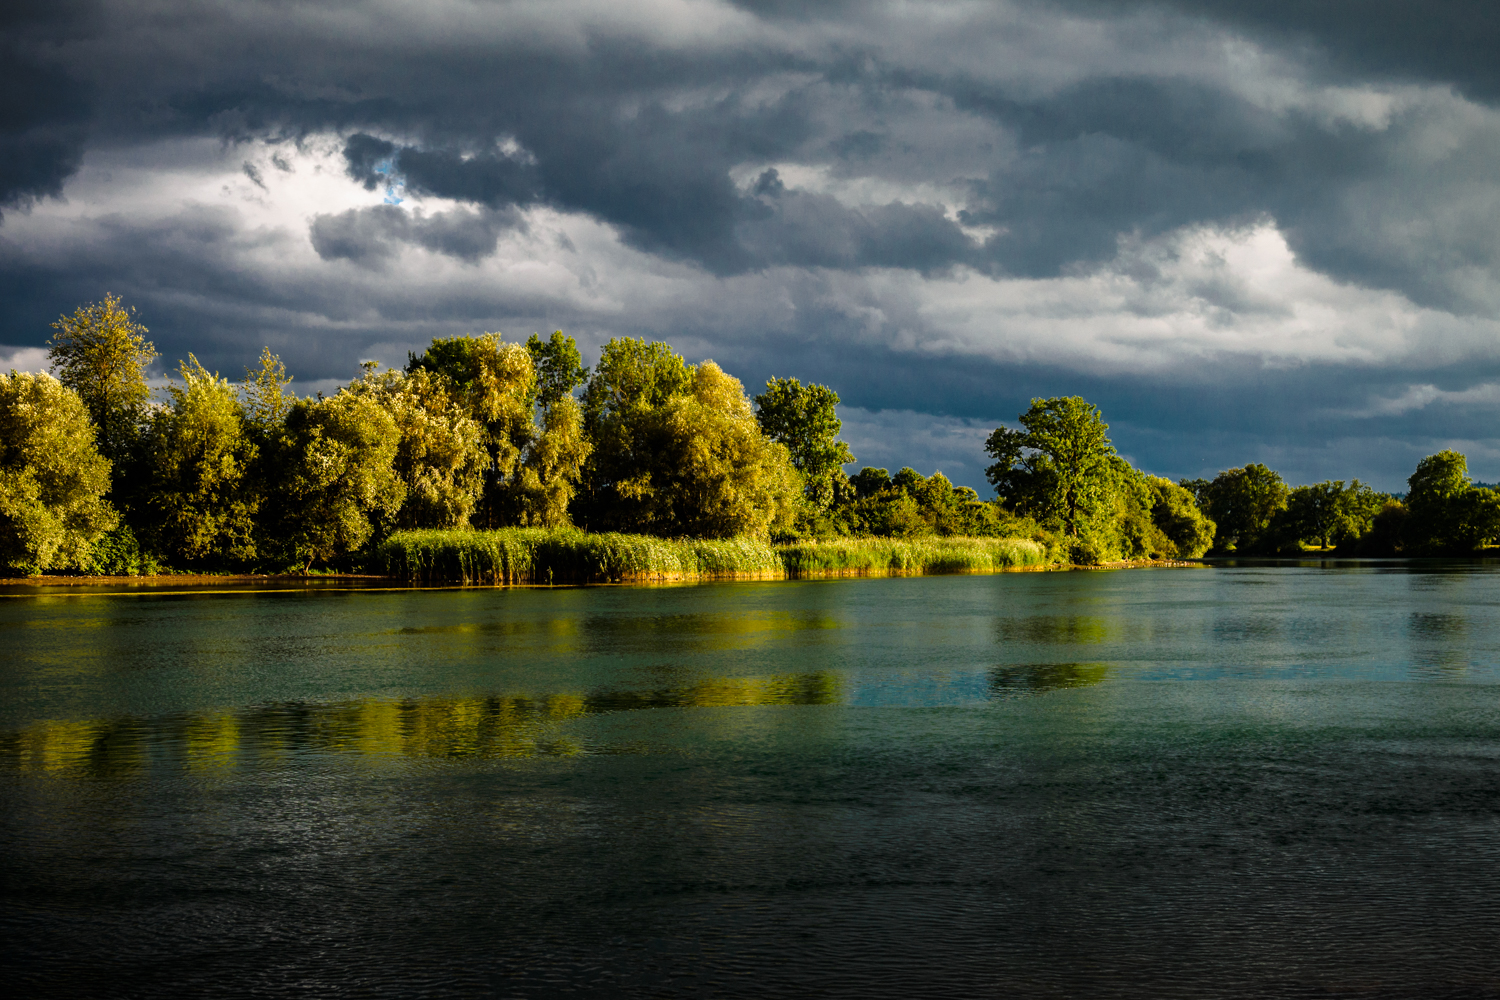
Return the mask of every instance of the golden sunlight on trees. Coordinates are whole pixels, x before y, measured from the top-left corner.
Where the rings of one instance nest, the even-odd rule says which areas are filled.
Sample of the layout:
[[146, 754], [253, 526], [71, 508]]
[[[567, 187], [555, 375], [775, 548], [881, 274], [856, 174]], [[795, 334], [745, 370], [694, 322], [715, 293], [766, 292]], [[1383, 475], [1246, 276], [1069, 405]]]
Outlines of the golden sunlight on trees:
[[206, 371], [191, 353], [178, 369], [183, 384], [168, 385], [169, 404], [153, 413], [147, 444], [150, 481], [143, 513], [155, 522], [150, 537], [162, 555], [189, 561], [240, 561], [255, 557], [255, 523], [261, 500], [249, 472], [260, 450], [250, 437], [237, 391], [230, 382]]
[[106, 295], [103, 301], [78, 307], [71, 316], [64, 316], [52, 324], [49, 358], [61, 384], [78, 392], [96, 428], [99, 452], [116, 465], [114, 471], [117, 482], [124, 472], [122, 461], [145, 418], [150, 391], [146, 381], [146, 370], [158, 356], [152, 344], [145, 339], [146, 328], [133, 320], [133, 311], [123, 307], [118, 296]]
[[662, 534], [725, 537], [736, 534], [764, 536], [774, 528], [790, 527], [801, 483], [785, 447], [765, 438], [739, 382], [708, 361], [692, 368], [666, 344], [619, 338], [609, 341], [584, 395], [585, 424], [595, 446], [586, 474], [585, 516], [589, 527]]
[[393, 370], [376, 375], [371, 364], [361, 378], [352, 383], [346, 392], [371, 398], [392, 416], [399, 436], [393, 466], [405, 489], [405, 501], [395, 519], [404, 528], [447, 528], [467, 524], [484, 487], [484, 471], [489, 457], [484, 446], [485, 427], [471, 417], [468, 408], [450, 395], [451, 383], [444, 375], [420, 368], [408, 374]]
[[117, 514], [104, 498], [109, 486], [110, 463], [98, 453], [90, 416], [78, 394], [50, 376], [14, 372], [0, 375], [0, 559], [8, 571], [32, 574], [51, 569], [90, 569], [94, 542], [117, 525]]
[[281, 472], [278, 534], [289, 553], [304, 567], [357, 551], [376, 533], [378, 525], [393, 523], [406, 498], [406, 487], [393, 467], [400, 440], [395, 418], [383, 407], [373, 393], [343, 390], [329, 399], [299, 401], [287, 415], [285, 437], [287, 455]]

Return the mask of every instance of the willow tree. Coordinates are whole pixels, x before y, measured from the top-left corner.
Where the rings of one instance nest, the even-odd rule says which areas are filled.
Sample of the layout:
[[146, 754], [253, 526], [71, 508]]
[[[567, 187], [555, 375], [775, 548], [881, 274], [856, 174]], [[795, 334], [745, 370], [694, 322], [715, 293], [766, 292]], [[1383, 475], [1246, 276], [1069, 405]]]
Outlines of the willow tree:
[[191, 561], [216, 560], [244, 561], [256, 557], [255, 525], [262, 498], [250, 473], [259, 451], [250, 434], [237, 390], [229, 381], [207, 371], [192, 354], [179, 367], [180, 384], [168, 385], [169, 404], [153, 413], [147, 447], [149, 484], [140, 518], [150, 523], [150, 538], [163, 554]]
[[158, 356], [153, 345], [144, 338], [148, 329], [134, 320], [134, 310], [123, 307], [118, 296], [107, 294], [103, 301], [78, 307], [71, 316], [63, 316], [51, 325], [54, 330], [49, 349], [50, 363], [60, 382], [78, 394], [97, 429], [98, 451], [113, 464], [117, 483], [125, 471], [124, 460], [144, 423], [150, 396], [145, 372]]
[[104, 497], [109, 485], [110, 465], [97, 451], [95, 428], [79, 395], [48, 374], [0, 373], [0, 561], [8, 571], [33, 574], [52, 569], [90, 569], [94, 544], [118, 523], [117, 515]]
[[1152, 493], [1151, 518], [1161, 535], [1158, 554], [1164, 558], [1196, 558], [1204, 554], [1212, 545], [1216, 531], [1216, 524], [1203, 514], [1190, 490], [1163, 477], [1147, 477], [1146, 484]]

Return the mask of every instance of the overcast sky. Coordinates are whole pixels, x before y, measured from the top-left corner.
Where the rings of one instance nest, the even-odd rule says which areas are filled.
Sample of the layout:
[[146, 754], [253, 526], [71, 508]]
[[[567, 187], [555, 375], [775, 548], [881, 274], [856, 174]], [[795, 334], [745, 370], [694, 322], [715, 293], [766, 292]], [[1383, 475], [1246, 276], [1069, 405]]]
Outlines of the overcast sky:
[[0, 367], [41, 368], [51, 320], [111, 291], [136, 307], [169, 368], [188, 353], [235, 379], [266, 344], [283, 357], [303, 393], [347, 381], [364, 357], [398, 365], [433, 337], [500, 330], [511, 340], [559, 329], [576, 336], [589, 362], [613, 335], [667, 340], [693, 362], [712, 357], [756, 392], [772, 374], [825, 383], [841, 393], [846, 436], [861, 464], [936, 470], [984, 492], [982, 439], [1038, 396], [1078, 394], [1102, 406], [1117, 448], [1141, 468], [1177, 479], [1261, 460], [1295, 483], [1351, 477], [1398, 490], [1420, 457], [1448, 446], [1466, 452], [1477, 479], [1500, 480], [1500, 11], [1494, 0], [1229, 0], [829, 3], [794, 0], [243, 2], [9, 0], [0, 16]]

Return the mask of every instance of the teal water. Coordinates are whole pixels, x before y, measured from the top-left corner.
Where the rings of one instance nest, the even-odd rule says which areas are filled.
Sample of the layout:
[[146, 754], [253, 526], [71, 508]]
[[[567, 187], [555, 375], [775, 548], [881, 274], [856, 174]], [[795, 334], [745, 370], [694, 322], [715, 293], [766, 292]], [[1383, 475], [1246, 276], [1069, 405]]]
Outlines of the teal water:
[[1500, 982], [1500, 571], [1485, 565], [1332, 564], [626, 588], [107, 595], [9, 590], [0, 603], [0, 986], [16, 996], [548, 996], [1497, 997]]

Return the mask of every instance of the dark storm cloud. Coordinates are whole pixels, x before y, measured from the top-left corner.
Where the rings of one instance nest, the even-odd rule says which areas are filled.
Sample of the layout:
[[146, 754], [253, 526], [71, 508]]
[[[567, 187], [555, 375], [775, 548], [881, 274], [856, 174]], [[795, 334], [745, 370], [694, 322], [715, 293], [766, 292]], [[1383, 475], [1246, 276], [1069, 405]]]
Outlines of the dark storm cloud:
[[[335, 39], [307, 33], [281, 11], [219, 8], [47, 7], [27, 8], [7, 26], [7, 117], [0, 125], [0, 197], [11, 203], [54, 193], [78, 163], [89, 130], [109, 143], [167, 134], [213, 134], [235, 139], [345, 130], [349, 175], [369, 189], [398, 173], [412, 191], [495, 208], [540, 202], [593, 215], [616, 226], [630, 245], [726, 275], [778, 264], [935, 268], [964, 263], [1014, 275], [1044, 276], [1109, 257], [1118, 235], [1270, 215], [1286, 227], [1310, 262], [1343, 278], [1402, 290], [1427, 302], [1464, 307], [1445, 281], [1367, 231], [1368, 210], [1327, 197], [1399, 138], [1258, 108], [1209, 79], [1102, 70], [1054, 93], [989, 81], [949, 68], [940, 44], [881, 52], [869, 42], [837, 42], [845, 5], [742, 4], [769, 24], [799, 32], [798, 44], [752, 39], [712, 54], [594, 31], [584, 49], [539, 37], [498, 39], [489, 52], [400, 30]], [[1493, 91], [1496, 15], [1491, 5], [1352, 3], [1078, 3], [1072, 9], [1127, 26], [1155, 11], [1167, 21], [1159, 45], [1202, 18], [1268, 37], [1298, 53], [1311, 44], [1331, 53], [1322, 72], [1404, 74], [1453, 83], [1482, 96]], [[805, 222], [736, 187], [728, 174], [738, 162], [820, 156], [837, 170], [881, 176], [883, 154], [900, 141], [880, 126], [896, 95], [910, 87], [946, 95], [958, 111], [986, 115], [1014, 139], [1021, 156], [969, 162], [950, 181], [966, 181], [974, 201], [961, 221], [1003, 230], [979, 253], [935, 205], [890, 204], [887, 211], [848, 211], [830, 199], [785, 193]], [[861, 119], [830, 136], [825, 107], [829, 85], [850, 91]], [[757, 84], [787, 71], [804, 79], [775, 98], [751, 98]], [[1475, 245], [1460, 262], [1494, 270], [1495, 251]], [[505, 138], [519, 142], [524, 158], [496, 151]]]
[[325, 260], [345, 259], [368, 266], [375, 266], [398, 253], [401, 244], [410, 244], [471, 263], [493, 254], [502, 232], [522, 226], [522, 219], [514, 209], [470, 211], [458, 209], [429, 216], [407, 212], [394, 205], [381, 205], [315, 216], [310, 227], [311, 242], [318, 255]]
[[91, 14], [93, 5], [18, 0], [0, 13], [0, 114], [0, 206], [24, 205], [38, 197], [59, 195], [65, 180], [77, 169], [86, 146], [91, 105], [91, 88], [45, 57], [47, 48], [76, 34], [76, 23]]
[[[1352, 76], [1414, 79], [1454, 83], [1463, 93], [1490, 102], [1500, 97], [1500, 7], [1489, 0], [1432, 0], [1416, 3], [1400, 0], [1319, 0], [1307, 4], [1280, 0], [1162, 0], [1161, 6], [1249, 30], [1275, 42], [1313, 46], [1326, 55], [1336, 70]], [[1115, 6], [1096, 0], [1084, 0], [1077, 6], [1098, 11]]]
[[[1120, 261], [1122, 242], [1162, 239], [1183, 227], [1273, 224], [1305, 266], [1355, 286], [1396, 290], [1421, 305], [1482, 318], [1500, 310], [1500, 207], [1492, 168], [1500, 153], [1490, 107], [1500, 99], [1500, 7], [1488, 2], [1393, 3], [1388, 0], [1174, 0], [942, 6], [743, 1], [747, 17], [699, 26], [667, 20], [719, 17], [707, 6], [630, 22], [631, 6], [445, 5], [45, 4], [22, 0], [0, 12], [0, 205], [8, 216], [61, 192], [89, 151], [135, 149], [205, 136], [226, 143], [252, 197], [272, 199], [282, 179], [310, 175], [294, 151], [318, 139], [338, 143], [348, 186], [410, 199], [404, 206], [313, 206], [293, 233], [256, 232], [228, 210], [173, 206], [142, 222], [105, 204], [68, 249], [0, 241], [0, 343], [39, 344], [58, 311], [112, 289], [150, 306], [154, 335], [171, 356], [191, 349], [229, 371], [266, 342], [313, 379], [346, 374], [352, 358], [388, 343], [509, 323], [518, 329], [567, 327], [594, 345], [615, 333], [657, 337], [733, 364], [749, 385], [777, 373], [833, 383], [851, 404], [975, 420], [1011, 418], [1031, 395], [1080, 392], [1101, 403], [1144, 465], [1174, 475], [1264, 454], [1316, 466], [1316, 442], [1342, 442], [1385, 476], [1425, 442], [1461, 436], [1481, 411], [1453, 401], [1360, 417], [1373, 396], [1395, 400], [1416, 383], [1456, 392], [1500, 377], [1479, 347], [1462, 356], [1268, 368], [1253, 349], [1220, 357], [1186, 350], [1162, 392], [1159, 374], [1105, 373], [1090, 361], [1003, 362], [960, 347], [916, 353], [896, 341], [944, 338], [916, 304], [872, 292], [805, 295], [797, 285], [886, 267], [933, 278], [963, 272], [1037, 279], [1116, 272], [1150, 290], [1159, 261]], [[680, 302], [631, 315], [568, 305], [566, 296], [450, 283], [435, 291], [395, 268], [411, 246], [481, 267], [535, 208], [605, 222], [628, 248], [697, 269]], [[728, 282], [773, 273], [793, 317], [778, 325], [717, 308]], [[1356, 92], [1407, 84], [1437, 85], [1381, 110], [1310, 93], [1334, 84]], [[1192, 291], [1229, 324], [1263, 309], [1229, 284]], [[311, 246], [323, 271], [250, 267], [251, 256], [289, 259]], [[1258, 45], [1256, 59], [1229, 73], [1220, 42]], [[608, 261], [565, 262], [585, 285]], [[243, 152], [278, 142], [269, 159]], [[421, 198], [458, 202], [435, 212]]]

